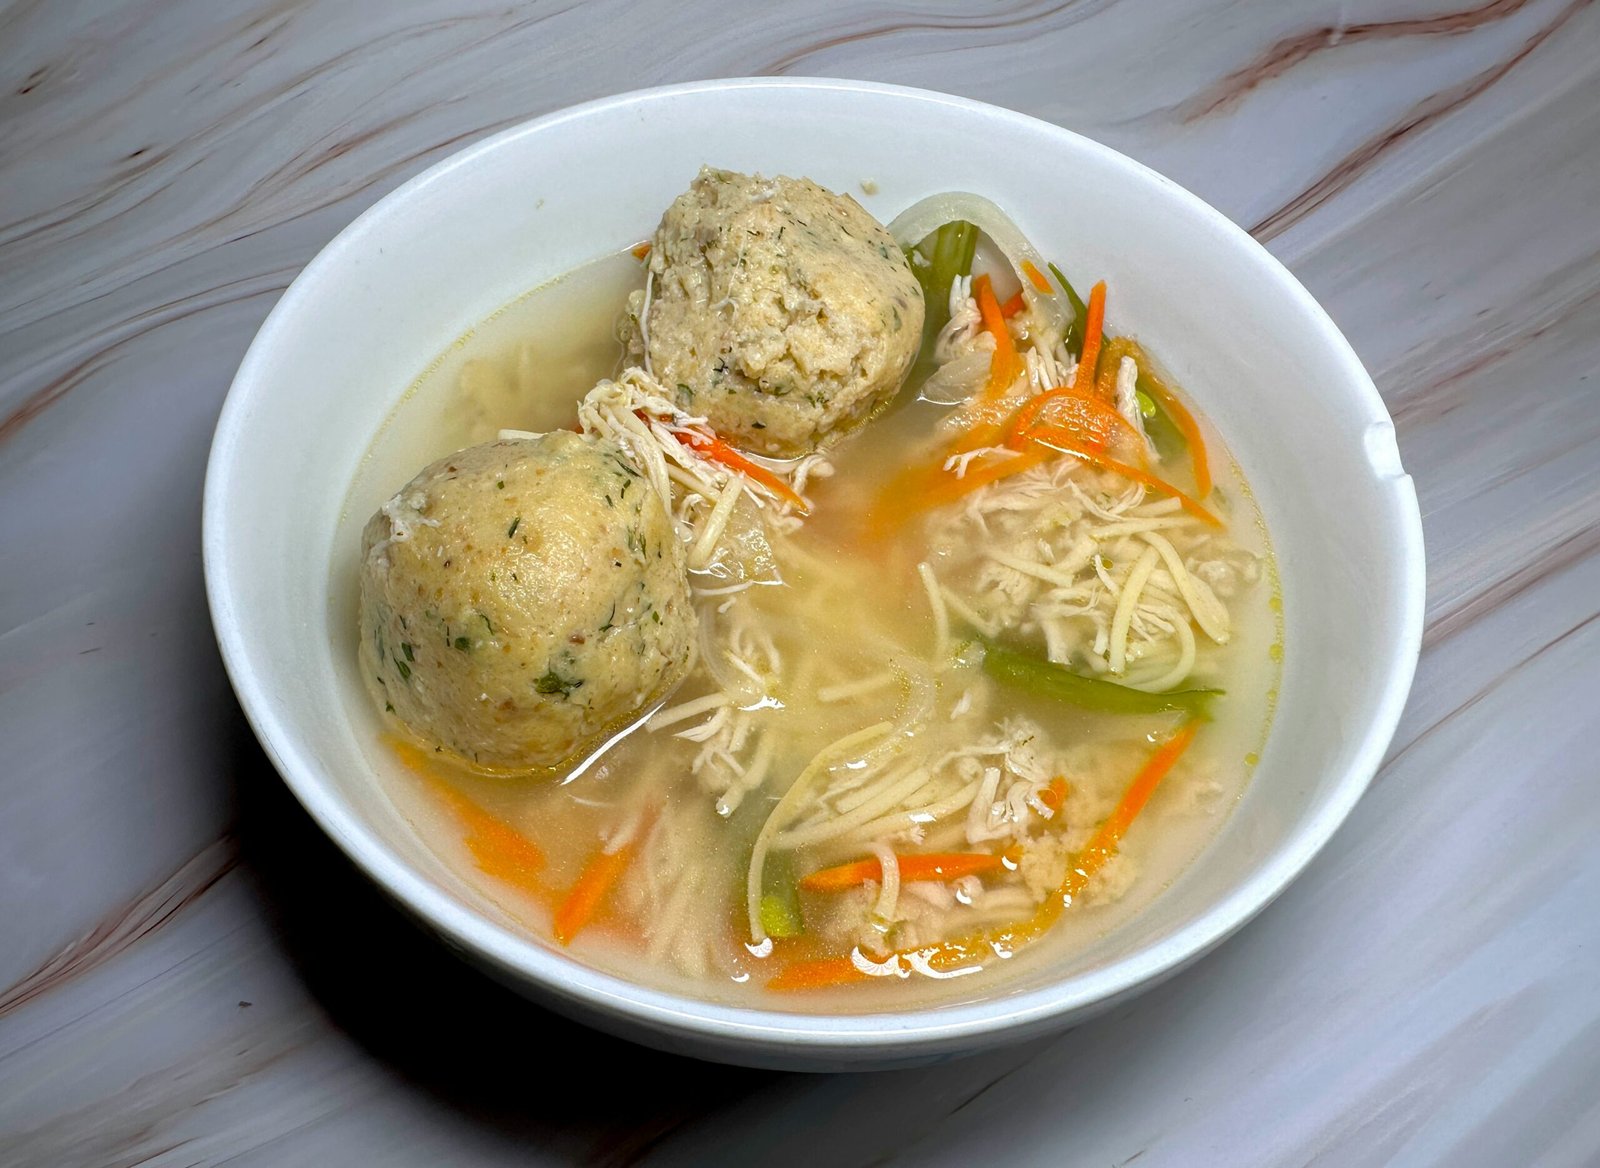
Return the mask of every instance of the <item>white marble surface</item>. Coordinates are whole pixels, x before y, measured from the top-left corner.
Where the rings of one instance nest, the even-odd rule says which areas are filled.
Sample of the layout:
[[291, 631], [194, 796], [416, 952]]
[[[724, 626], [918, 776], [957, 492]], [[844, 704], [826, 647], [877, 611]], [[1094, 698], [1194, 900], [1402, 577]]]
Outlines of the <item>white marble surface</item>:
[[[1600, 493], [1600, 8], [1586, 0], [1089, 0], [990, 4], [623, 4], [21, 0], [0, 8], [0, 871], [0, 1165], [415, 1164], [1130, 1165], [1593, 1165], [1600, 1157]], [[1387, 398], [1422, 499], [1430, 556], [1429, 628], [1416, 690], [1383, 773], [1328, 850], [1282, 899], [1222, 950], [1149, 995], [1058, 1039], [929, 1069], [869, 1076], [796, 1077], [691, 1064], [591, 1035], [509, 997], [414, 932], [322, 840], [264, 763], [227, 690], [203, 606], [197, 519], [204, 454], [222, 394], [250, 336], [296, 270], [364, 206], [463, 142], [565, 104], [641, 85], [743, 73], [835, 74], [936, 87], [1022, 109], [1093, 135], [1174, 176], [1256, 233], [1308, 284], [1350, 336]]]

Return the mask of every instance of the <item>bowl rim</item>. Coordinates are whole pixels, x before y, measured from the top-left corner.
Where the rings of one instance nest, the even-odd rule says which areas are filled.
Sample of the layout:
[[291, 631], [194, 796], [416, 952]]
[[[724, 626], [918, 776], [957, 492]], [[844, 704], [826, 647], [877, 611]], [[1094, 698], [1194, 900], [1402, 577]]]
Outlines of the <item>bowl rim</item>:
[[1245, 251], [1275, 291], [1296, 304], [1337, 366], [1368, 426], [1393, 428], [1382, 398], [1348, 341], [1309, 292], [1264, 246], [1197, 195], [1132, 158], [1064, 127], [1003, 107], [921, 88], [827, 77], [714, 79], [629, 91], [557, 110], [484, 137], [434, 164], [374, 203], [326, 244], [296, 276], [257, 331], [227, 392], [208, 457], [202, 508], [202, 552], [209, 608], [227, 674], [255, 735], [280, 776], [318, 825], [362, 872], [444, 938], [564, 1001], [718, 1047], [754, 1050], [781, 1046], [801, 1056], [936, 1053], [1038, 1031], [1057, 1018], [1086, 1011], [1149, 986], [1221, 942], [1271, 903], [1321, 850], [1370, 784], [1397, 729], [1420, 655], [1425, 599], [1423, 531], [1414, 484], [1397, 460], [1375, 479], [1387, 494], [1387, 512], [1402, 553], [1391, 599], [1399, 635], [1375, 683], [1382, 692], [1356, 752], [1319, 810], [1228, 894], [1154, 944], [1046, 986], [952, 1006], [936, 1005], [876, 1014], [804, 1013], [726, 1005], [627, 981], [520, 936], [461, 903], [402, 861], [331, 790], [259, 679], [253, 653], [224, 584], [235, 543], [224, 520], [236, 485], [230, 468], [250, 414], [263, 390], [258, 375], [298, 306], [382, 223], [443, 177], [518, 139], [599, 112], [718, 91], [782, 90], [863, 94], [951, 107], [1056, 137], [1160, 187]]

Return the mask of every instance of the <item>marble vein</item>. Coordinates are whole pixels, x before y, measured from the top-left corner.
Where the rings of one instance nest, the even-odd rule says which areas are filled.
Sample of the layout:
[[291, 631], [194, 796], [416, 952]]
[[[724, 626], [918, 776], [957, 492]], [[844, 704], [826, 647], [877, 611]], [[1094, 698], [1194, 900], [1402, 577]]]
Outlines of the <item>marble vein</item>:
[[[1020, 1], [964, 14], [932, 2], [761, 6], [458, 2], [335, 5], [324, 0], [22, 0], [0, 9], [0, 508], [0, 1153], [3, 1165], [566, 1164], [972, 1165], [1003, 1149], [1008, 1163], [1271, 1166], [1316, 1163], [1581, 1167], [1600, 1157], [1600, 1008], [1591, 971], [1600, 931], [1592, 729], [1600, 723], [1600, 84], [1593, 48], [1600, 16], [1586, 0]], [[961, 92], [1069, 124], [1168, 172], [1268, 240], [1344, 327], [1394, 411], [1403, 456], [1419, 487], [1430, 557], [1428, 625], [1418, 685], [1378, 782], [1312, 870], [1246, 931], [1177, 980], [1071, 1033], [1010, 1051], [894, 1075], [799, 1078], [685, 1064], [592, 1035], [514, 1000], [420, 935], [347, 866], [278, 783], [239, 719], [202, 623], [196, 522], [205, 442], [232, 370], [275, 297], [317, 249], [373, 200], [461, 143], [572, 102], [642, 85], [728, 74], [800, 71], [887, 80]], [[489, 1044], [568, 1059], [575, 1074], [538, 1092], [489, 1068]], [[369, 968], [396, 973], [417, 1006], [401, 1025], [370, 989]]]
[[1472, 101], [1511, 72], [1581, 11], [1591, 6], [1592, 0], [1573, 0], [1554, 19], [1531, 37], [1510, 57], [1455, 87], [1429, 98], [1379, 134], [1351, 152], [1297, 196], [1248, 227], [1252, 234], [1263, 240], [1272, 239], [1306, 216], [1311, 210], [1349, 185], [1355, 177], [1396, 145], [1421, 132]]

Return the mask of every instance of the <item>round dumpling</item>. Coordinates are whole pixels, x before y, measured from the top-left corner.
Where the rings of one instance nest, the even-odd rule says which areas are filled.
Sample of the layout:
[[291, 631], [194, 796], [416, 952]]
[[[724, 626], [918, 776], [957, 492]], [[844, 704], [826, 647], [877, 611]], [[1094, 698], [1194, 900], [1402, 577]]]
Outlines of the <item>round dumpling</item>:
[[483, 770], [526, 770], [559, 765], [660, 698], [682, 677], [695, 628], [682, 547], [659, 496], [614, 443], [558, 432], [467, 448], [428, 466], [377, 512], [364, 528], [360, 584], [361, 662], [384, 707], [417, 734]]
[[[894, 238], [857, 203], [804, 179], [760, 177], [707, 168], [667, 210], [655, 234], [649, 261], [653, 277], [648, 309], [633, 345], [647, 352], [652, 372], [688, 413], [704, 416], [723, 437], [746, 449], [783, 458], [808, 453], [830, 435], [862, 423], [895, 394], [917, 355], [925, 312], [920, 288]], [[647, 311], [640, 298], [634, 315]]]

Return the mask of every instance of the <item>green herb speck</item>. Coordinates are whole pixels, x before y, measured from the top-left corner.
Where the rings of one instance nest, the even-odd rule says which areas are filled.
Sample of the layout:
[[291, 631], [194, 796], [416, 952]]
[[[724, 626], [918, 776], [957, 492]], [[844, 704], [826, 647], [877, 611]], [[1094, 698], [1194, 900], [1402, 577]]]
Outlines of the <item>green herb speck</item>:
[[409, 662], [414, 662], [415, 658], [412, 644], [408, 642], [403, 642], [401, 646], [405, 659]]
[[453, 646], [458, 650], [465, 651], [470, 649], [471, 645], [471, 639], [465, 636], [458, 636], [454, 639]]
[[514, 536], [520, 524], [521, 516], [516, 516], [508, 529], [507, 534], [507, 539]]
[[569, 697], [574, 690], [582, 686], [583, 681], [563, 677], [552, 669], [535, 681], [535, 688], [538, 693], [546, 695], [559, 694], [564, 698]]

